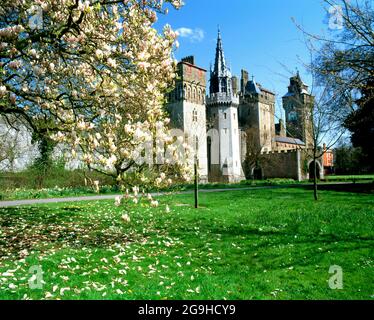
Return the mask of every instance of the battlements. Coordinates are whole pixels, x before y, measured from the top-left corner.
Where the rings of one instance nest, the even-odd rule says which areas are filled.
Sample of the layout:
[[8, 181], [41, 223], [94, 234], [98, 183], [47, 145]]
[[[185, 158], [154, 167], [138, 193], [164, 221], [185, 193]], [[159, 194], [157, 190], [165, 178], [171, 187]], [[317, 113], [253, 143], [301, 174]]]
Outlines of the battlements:
[[218, 104], [234, 104], [239, 105], [239, 96], [235, 95], [231, 95], [223, 92], [224, 93], [213, 93], [206, 99], [207, 105]]
[[292, 149], [288, 150], [280, 150], [264, 152], [261, 154], [265, 155], [280, 154], [292, 154], [296, 153], [301, 150], [299, 149]]
[[191, 56], [187, 56], [187, 57], [181, 59], [182, 62], [184, 62], [188, 63], [192, 65], [195, 65], [195, 58], [192, 54]]

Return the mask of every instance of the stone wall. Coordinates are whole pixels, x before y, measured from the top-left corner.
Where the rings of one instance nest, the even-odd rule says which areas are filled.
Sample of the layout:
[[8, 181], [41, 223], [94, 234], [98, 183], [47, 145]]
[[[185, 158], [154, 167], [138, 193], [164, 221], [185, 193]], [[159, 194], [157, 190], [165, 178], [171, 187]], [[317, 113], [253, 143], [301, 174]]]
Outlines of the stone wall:
[[[262, 173], [264, 179], [278, 178], [286, 178], [293, 179], [299, 181], [306, 180], [310, 178], [309, 172], [310, 166], [313, 161], [313, 157], [311, 151], [298, 149], [294, 150], [266, 153], [262, 155], [261, 163]], [[321, 160], [317, 160], [317, 169], [319, 172], [320, 179], [324, 179], [324, 172], [323, 167]]]
[[300, 149], [295, 151], [281, 152], [275, 152], [263, 154], [261, 163], [261, 167], [263, 171], [263, 176], [265, 179], [276, 178], [286, 178], [293, 179], [298, 181], [302, 180], [301, 164], [302, 156]]

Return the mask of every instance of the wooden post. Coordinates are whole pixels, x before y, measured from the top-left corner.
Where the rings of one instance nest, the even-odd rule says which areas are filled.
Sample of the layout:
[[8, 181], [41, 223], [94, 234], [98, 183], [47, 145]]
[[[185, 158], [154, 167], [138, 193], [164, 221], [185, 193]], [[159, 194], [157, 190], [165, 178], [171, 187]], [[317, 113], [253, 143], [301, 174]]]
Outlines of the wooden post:
[[195, 157], [194, 170], [194, 190], [195, 206], [196, 210], [199, 206], [198, 201], [198, 168], [198, 162], [197, 157]]

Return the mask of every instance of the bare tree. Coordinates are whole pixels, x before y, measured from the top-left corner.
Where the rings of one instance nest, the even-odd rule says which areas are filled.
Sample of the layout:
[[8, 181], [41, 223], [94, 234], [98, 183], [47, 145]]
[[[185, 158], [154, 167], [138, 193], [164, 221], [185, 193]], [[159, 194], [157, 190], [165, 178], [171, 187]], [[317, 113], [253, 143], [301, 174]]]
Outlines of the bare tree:
[[8, 171], [12, 172], [20, 168], [23, 162], [24, 166], [31, 162], [36, 154], [35, 149], [37, 149], [37, 146], [33, 146], [31, 142], [31, 133], [27, 129], [27, 128], [17, 121], [13, 121], [10, 123], [3, 118], [0, 118], [0, 170], [4, 171]]
[[[314, 195], [314, 199], [318, 201], [318, 186], [317, 161], [322, 159], [326, 152], [334, 147], [342, 138], [346, 132], [346, 130], [341, 124], [340, 119], [336, 115], [333, 108], [330, 107], [336, 99], [335, 95], [330, 96], [328, 87], [314, 87], [315, 97], [313, 105], [311, 107], [311, 111], [310, 115], [311, 119], [310, 134], [313, 140], [313, 147], [311, 151], [308, 147], [305, 151], [311, 153], [313, 161], [313, 175]], [[320, 147], [325, 144], [325, 149]], [[323, 168], [323, 160], [322, 162], [322, 170]]]
[[326, 142], [327, 150], [333, 147], [344, 135], [348, 131], [344, 128], [346, 119], [358, 108], [356, 101], [362, 97], [362, 90], [373, 91], [369, 86], [374, 84], [374, 34], [373, 30], [374, 14], [372, 1], [365, 0], [361, 1], [353, 0], [323, 0], [326, 12], [329, 17], [329, 28], [334, 32], [328, 36], [312, 34], [295, 22], [297, 26], [302, 32], [305, 38], [305, 42], [310, 52], [310, 63], [305, 65], [312, 75], [313, 81], [312, 94], [316, 97], [310, 109], [311, 126], [309, 130], [313, 141], [313, 150], [307, 150], [313, 158], [314, 164], [314, 198], [318, 200], [317, 173], [317, 160], [322, 158], [325, 152], [319, 145]]
[[353, 107], [357, 92], [366, 87], [374, 77], [374, 34], [373, 30], [374, 18], [373, 2], [369, 0], [358, 1], [356, 0], [322, 0], [326, 6], [325, 10], [329, 16], [329, 28], [335, 32], [329, 36], [325, 36], [312, 34], [307, 31], [301, 26], [296, 24], [311, 44], [313, 42], [316, 49], [316, 54], [311, 65], [315, 72], [316, 78], [319, 82], [329, 86], [329, 91], [335, 91], [340, 104], [349, 104]]

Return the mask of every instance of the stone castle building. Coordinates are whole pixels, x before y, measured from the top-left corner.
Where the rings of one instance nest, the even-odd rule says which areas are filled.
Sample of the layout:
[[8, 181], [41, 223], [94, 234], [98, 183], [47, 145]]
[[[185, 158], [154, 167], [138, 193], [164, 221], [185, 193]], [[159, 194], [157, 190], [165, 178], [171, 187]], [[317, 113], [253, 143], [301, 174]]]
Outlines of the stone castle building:
[[[210, 69], [209, 87], [206, 80], [207, 70], [195, 65], [195, 60], [193, 56], [182, 59], [177, 68], [178, 78], [173, 89], [168, 95], [168, 108], [173, 127], [183, 130], [186, 136], [192, 137], [198, 160], [200, 179], [204, 182], [236, 182], [254, 177], [259, 178], [291, 178], [297, 180], [308, 179], [312, 160], [307, 150], [313, 147], [311, 109], [314, 99], [308, 90], [308, 86], [302, 82], [299, 73], [291, 78], [287, 94], [282, 98], [286, 116], [286, 122], [275, 123], [275, 93], [267, 89], [255, 81], [254, 76], [250, 79], [247, 71], [242, 70], [240, 80], [232, 75], [225, 58], [221, 35], [219, 31], [218, 35], [214, 66]], [[322, 164], [318, 163], [320, 177], [324, 176]]]

